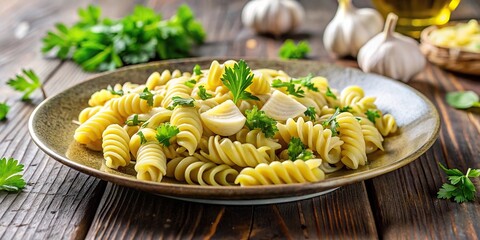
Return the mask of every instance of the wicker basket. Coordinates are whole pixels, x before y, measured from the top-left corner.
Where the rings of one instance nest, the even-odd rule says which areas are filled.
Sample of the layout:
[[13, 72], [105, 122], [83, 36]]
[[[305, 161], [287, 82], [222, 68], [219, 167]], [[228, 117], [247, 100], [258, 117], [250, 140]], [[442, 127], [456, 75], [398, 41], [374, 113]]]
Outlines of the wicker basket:
[[421, 40], [420, 49], [429, 61], [441, 67], [452, 71], [464, 73], [469, 74], [480, 75], [480, 53], [471, 52], [463, 51], [457, 48], [449, 48], [445, 47], [437, 46], [431, 43], [429, 36], [431, 32], [440, 27], [434, 26], [430, 26], [422, 31], [421, 36]]

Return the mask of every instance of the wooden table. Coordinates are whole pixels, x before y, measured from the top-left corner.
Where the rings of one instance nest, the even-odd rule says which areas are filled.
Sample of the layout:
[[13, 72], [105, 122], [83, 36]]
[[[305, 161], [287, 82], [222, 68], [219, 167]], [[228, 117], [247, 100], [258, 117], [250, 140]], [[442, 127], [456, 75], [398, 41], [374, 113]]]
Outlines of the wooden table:
[[[430, 64], [408, 84], [426, 95], [438, 108], [442, 124], [439, 138], [432, 147], [416, 161], [394, 172], [362, 182], [343, 187], [327, 195], [302, 201], [283, 204], [256, 206], [224, 206], [190, 203], [157, 196], [105, 182], [66, 167], [47, 156], [32, 142], [27, 129], [27, 119], [33, 110], [42, 100], [40, 93], [34, 93], [32, 103], [19, 102], [20, 96], [5, 85], [6, 80], [24, 68], [33, 68], [43, 80], [47, 94], [52, 96], [92, 75], [84, 72], [72, 62], [44, 58], [40, 52], [41, 38], [57, 22], [74, 23], [77, 9], [91, 3], [100, 5], [108, 17], [120, 17], [130, 12], [135, 4], [145, 4], [169, 17], [181, 1], [163, 0], [117, 1], [113, 0], [51, 1], [46, 0], [26, 1], [2, 1], [0, 12], [0, 102], [7, 101], [12, 107], [7, 122], [0, 122], [0, 156], [13, 157], [25, 165], [24, 179], [29, 183], [21, 193], [0, 193], [0, 239], [125, 238], [132, 239], [184, 238], [259, 239], [285, 238], [296, 239], [307, 238], [414, 239], [476, 239], [480, 233], [480, 200], [462, 204], [436, 198], [436, 192], [446, 179], [436, 162], [465, 171], [468, 167], [480, 168], [480, 110], [459, 111], [445, 105], [445, 92], [468, 89], [480, 93], [479, 77], [460, 75], [442, 70]], [[193, 52], [199, 56], [241, 56], [277, 58], [277, 51], [284, 38], [278, 39], [255, 35], [241, 25], [240, 14], [245, 1], [221, 0], [188, 1], [208, 33], [207, 42]], [[312, 45], [312, 59], [356, 67], [355, 60], [335, 60], [329, 57], [322, 45], [323, 30], [333, 15], [337, 4], [335, 0], [321, 1], [301, 1], [306, 10], [306, 23], [298, 35], [290, 36], [296, 39], [307, 39]], [[454, 15], [454, 19], [480, 18], [480, 0], [463, 0]], [[256, 49], [248, 49], [245, 42], [254, 38], [257, 42]], [[369, 1], [353, 1], [358, 6], [370, 6]]]

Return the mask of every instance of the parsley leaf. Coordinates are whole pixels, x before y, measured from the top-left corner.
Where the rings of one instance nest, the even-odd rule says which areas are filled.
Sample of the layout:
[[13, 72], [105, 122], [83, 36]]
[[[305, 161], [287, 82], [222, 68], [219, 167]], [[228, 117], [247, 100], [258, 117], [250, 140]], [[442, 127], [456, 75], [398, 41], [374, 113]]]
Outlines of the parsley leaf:
[[140, 144], [145, 144], [147, 142], [147, 138], [146, 140], [145, 136], [142, 131], [140, 131], [136, 134], [139, 135], [140, 139]]
[[286, 87], [287, 89], [287, 93], [294, 96], [299, 97], [304, 97], [304, 90], [299, 85], [296, 89], [296, 86], [292, 79], [291, 78], [289, 82], [284, 82], [279, 79], [275, 79], [274, 81], [273, 79], [271, 86], [275, 88], [279, 88]]
[[282, 59], [301, 59], [306, 57], [306, 55], [311, 51], [310, 46], [308, 42], [306, 41], [300, 41], [296, 46], [293, 40], [289, 39], [287, 39], [280, 48], [278, 54]]
[[199, 90], [198, 94], [201, 99], [204, 100], [211, 98], [212, 98], [212, 94], [207, 93], [207, 92], [204, 86], [202, 85], [199, 86]]
[[129, 120], [125, 121], [125, 124], [129, 126], [138, 126], [143, 124], [147, 121], [143, 120], [139, 120], [138, 115], [139, 114], [134, 114], [133, 118], [131, 119], [127, 119]]
[[330, 97], [336, 100], [337, 98], [337, 96], [333, 93], [329, 87], [327, 87], [327, 92], [326, 90], [325, 96]]
[[469, 201], [473, 201], [475, 199], [475, 195], [476, 189], [470, 178], [479, 177], [480, 175], [480, 169], [471, 169], [470, 167], [465, 175], [458, 169], [448, 169], [440, 163], [438, 163], [441, 169], [448, 175], [448, 179], [451, 183], [444, 183], [437, 193], [437, 198], [444, 199], [449, 199], [453, 198], [458, 203]]
[[278, 130], [277, 126], [277, 122], [272, 118], [266, 115], [264, 111], [258, 110], [258, 109], [256, 105], [254, 105], [254, 107], [245, 111], [246, 117], [246, 126], [251, 130], [255, 129], [259, 129], [264, 133], [266, 137], [273, 137]]
[[335, 112], [329, 118], [323, 122], [322, 121], [322, 125], [325, 129], [326, 128], [328, 127], [332, 132], [332, 136], [336, 136], [339, 134], [338, 129], [339, 125], [337, 121], [336, 122], [336, 117], [341, 113], [341, 109], [337, 107]]
[[305, 145], [303, 143], [300, 138], [292, 137], [289, 142], [288, 145], [288, 149], [287, 149], [290, 160], [294, 161], [298, 159], [305, 160], [306, 160], [310, 159], [314, 157], [313, 153], [309, 150], [307, 150]]
[[339, 109], [341, 110], [338, 111], [343, 112], [349, 112], [352, 108], [351, 107], [347, 105], [348, 106], [345, 106]]
[[179, 129], [175, 126], [169, 124], [171, 123], [167, 122], [162, 124], [157, 128], [157, 132], [156, 137], [158, 141], [162, 144], [167, 147], [170, 146], [170, 139], [177, 135], [180, 132]]
[[194, 107], [194, 102], [196, 101], [192, 98], [183, 98], [178, 96], [174, 96], [173, 98], [172, 96], [172, 102], [170, 107], [169, 105], [169, 109], [171, 110], [175, 108], [175, 107], [179, 105], [187, 107]]
[[145, 88], [142, 93], [139, 94], [141, 99], [146, 100], [148, 105], [151, 106], [153, 106], [153, 100], [154, 94], [147, 89], [149, 88]]
[[30, 96], [36, 89], [41, 88], [44, 98], [46, 97], [44, 92], [42, 88], [42, 84], [39, 78], [36, 73], [32, 70], [23, 69], [22, 71], [24, 75], [25, 76], [19, 75], [17, 73], [16, 77], [8, 80], [7, 84], [11, 86], [14, 90], [19, 91], [25, 93], [22, 97], [22, 101], [28, 101], [30, 98]]
[[376, 119], [376, 118], [380, 118], [380, 116], [378, 112], [379, 111], [373, 110], [368, 109], [365, 113], [368, 119], [373, 123], [375, 123]]
[[197, 83], [195, 79], [191, 79], [185, 82], [183, 83], [190, 88], [194, 88], [195, 84]]
[[300, 84], [308, 89], [312, 91], [319, 92], [318, 88], [314, 86], [314, 83], [310, 81], [313, 79], [313, 74], [309, 73], [306, 77], [304, 77], [292, 80], [293, 83]]
[[197, 64], [196, 64], [193, 69], [193, 73], [198, 76], [202, 75], [201, 67]]
[[15, 192], [20, 190], [24, 188], [26, 184], [25, 180], [23, 179], [22, 172], [25, 165], [19, 163], [18, 161], [12, 158], [8, 159], [4, 157], [0, 159], [0, 191], [10, 191]]
[[311, 121], [315, 121], [316, 119], [316, 111], [314, 107], [308, 107], [306, 111], [304, 113], [305, 116], [309, 117]]
[[115, 91], [109, 84], [107, 88], [107, 89], [111, 94], [116, 95], [122, 96], [124, 95], [124, 91], [121, 89], [117, 91]]
[[234, 64], [233, 68], [229, 67], [225, 68], [225, 72], [221, 78], [223, 83], [231, 92], [233, 96], [233, 102], [236, 104], [240, 99], [247, 100], [260, 100], [255, 96], [254, 96], [249, 92], [246, 91], [246, 88], [252, 84], [253, 79], [254, 75], [252, 74], [251, 70], [248, 66], [244, 60], [240, 60], [239, 62]]
[[7, 117], [7, 115], [10, 109], [10, 107], [5, 101], [4, 103], [0, 103], [0, 121], [2, 121], [6, 119]]

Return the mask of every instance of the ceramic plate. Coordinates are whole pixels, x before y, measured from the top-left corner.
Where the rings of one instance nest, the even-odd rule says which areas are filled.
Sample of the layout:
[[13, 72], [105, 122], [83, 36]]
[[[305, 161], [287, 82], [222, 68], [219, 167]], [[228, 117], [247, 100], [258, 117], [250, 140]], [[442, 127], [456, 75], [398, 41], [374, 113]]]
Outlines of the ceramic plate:
[[[431, 147], [438, 135], [439, 127], [439, 116], [434, 106], [425, 96], [403, 83], [377, 75], [367, 74], [355, 69], [338, 67], [313, 61], [292, 61], [245, 59], [251, 68], [270, 68], [283, 70], [295, 77], [305, 76], [310, 73], [327, 77], [332, 87], [341, 90], [349, 85], [358, 85], [364, 89], [366, 96], [377, 96], [376, 105], [385, 113], [390, 113], [395, 117], [399, 127], [398, 133], [385, 139], [384, 146], [385, 152], [378, 151], [368, 156], [369, 164], [356, 170], [342, 170], [328, 176], [326, 180], [315, 183], [269, 186], [243, 187], [233, 186], [227, 187], [194, 186], [171, 181], [156, 183], [137, 180], [132, 166], [128, 166], [121, 171], [117, 171], [106, 168], [101, 153], [89, 150], [74, 141], [73, 135], [77, 126], [71, 121], [77, 119], [79, 112], [87, 106], [87, 101], [92, 93], [109, 85], [127, 82], [144, 83], [152, 72], [167, 69], [171, 70], [191, 71], [194, 65], [198, 64], [206, 70], [213, 59], [200, 58], [193, 59], [165, 61], [127, 67], [119, 70], [98, 75], [42, 102], [32, 114], [29, 123], [29, 131], [36, 144], [51, 157], [68, 166], [82, 172], [113, 183], [134, 188], [161, 195], [187, 200], [200, 202], [226, 204], [264, 204], [299, 200], [323, 194], [344, 185], [375, 177], [397, 169], [416, 159]], [[219, 59], [220, 63], [227, 59]]]

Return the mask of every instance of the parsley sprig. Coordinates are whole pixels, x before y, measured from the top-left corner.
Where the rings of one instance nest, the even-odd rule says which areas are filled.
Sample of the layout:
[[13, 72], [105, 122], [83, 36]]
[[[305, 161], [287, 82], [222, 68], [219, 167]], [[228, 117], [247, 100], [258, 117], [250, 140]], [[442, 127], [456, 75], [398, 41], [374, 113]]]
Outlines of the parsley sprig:
[[288, 149], [287, 149], [290, 160], [294, 161], [298, 159], [305, 160], [306, 160], [310, 159], [314, 157], [312, 151], [308, 150], [301, 140], [302, 139], [293, 136], [288, 144]]
[[221, 79], [223, 83], [231, 92], [233, 96], [233, 101], [235, 104], [240, 100], [259, 100], [259, 98], [253, 95], [246, 90], [252, 83], [254, 75], [252, 74], [251, 70], [248, 66], [244, 60], [240, 60], [239, 62], [234, 64], [233, 68], [229, 67], [225, 68], [225, 72], [222, 76]]
[[441, 169], [448, 175], [448, 179], [451, 183], [444, 183], [437, 193], [437, 198], [444, 199], [449, 199], [453, 198], [457, 203], [460, 203], [468, 201], [473, 201], [475, 198], [475, 194], [476, 190], [474, 185], [470, 179], [471, 178], [480, 177], [480, 169], [473, 169], [469, 168], [465, 175], [458, 169], [448, 169], [440, 163], [438, 163]]
[[193, 73], [198, 76], [201, 76], [202, 74], [201, 67], [197, 64], [196, 64], [193, 69]]
[[10, 108], [10, 106], [5, 102], [1, 103], [0, 104], [0, 121], [2, 121], [6, 120], [8, 112], [9, 112]]
[[471, 91], [458, 91], [456, 92], [451, 92], [447, 93], [445, 98], [446, 98], [447, 103], [451, 106], [458, 109], [465, 109], [473, 107], [480, 107], [480, 104], [479, 97], [475, 92]]
[[24, 165], [19, 163], [18, 161], [12, 158], [6, 158], [4, 157], [0, 159], [0, 191], [8, 191], [15, 192], [20, 190], [24, 188], [26, 184], [25, 180], [23, 179], [22, 172], [24, 168]]
[[337, 96], [331, 91], [330, 87], [327, 87], [327, 90], [325, 94], [326, 97], [330, 97], [334, 99], [335, 101], [337, 98]]
[[311, 121], [315, 121], [316, 119], [316, 111], [314, 107], [308, 107], [306, 111], [304, 113], [305, 116], [309, 117]]
[[183, 83], [190, 88], [194, 88], [194, 87], [197, 82], [195, 79], [191, 79], [185, 82]]
[[178, 96], [174, 96], [173, 98], [172, 96], [172, 102], [170, 106], [168, 108], [169, 110], [173, 110], [175, 107], [181, 105], [179, 106], [190, 107], [194, 107], [195, 101], [193, 98], [183, 98]]
[[373, 110], [369, 109], [365, 112], [365, 114], [369, 120], [373, 123], [375, 123], [376, 119], [376, 118], [380, 118], [380, 115], [378, 111], [377, 110]]
[[125, 124], [129, 126], [138, 126], [143, 125], [146, 121], [144, 120], [140, 120], [138, 114], [134, 114], [132, 119], [129, 119], [125, 121]]
[[111, 94], [116, 95], [122, 96], [124, 95], [124, 91], [121, 89], [117, 91], [113, 88], [111, 87], [113, 86], [108, 85], [107, 89]]
[[61, 23], [56, 24], [54, 31], [49, 31], [43, 39], [42, 52], [47, 53], [51, 52], [61, 59], [72, 59], [87, 71], [100, 71], [111, 70], [125, 65], [146, 62], [153, 59], [161, 59], [180, 58], [189, 56], [190, 50], [193, 45], [203, 43], [205, 36], [205, 32], [201, 24], [196, 20], [190, 8], [186, 5], [181, 5], [170, 19], [164, 19], [152, 9], [144, 6], [136, 6], [131, 14], [119, 19], [101, 18], [101, 8], [91, 5], [84, 9], [78, 9], [79, 20], [72, 27]]
[[337, 136], [339, 133], [338, 129], [339, 125], [339, 124], [336, 119], [337, 116], [342, 112], [340, 108], [337, 107], [335, 112], [329, 118], [323, 122], [322, 121], [322, 126], [325, 128], [329, 128], [332, 132], [332, 136]]
[[[306, 77], [298, 78], [296, 79], [292, 78], [288, 81], [285, 82], [278, 79], [273, 80], [271, 86], [275, 88], [281, 88], [286, 87], [287, 89], [287, 93], [294, 96], [299, 97], [304, 97], [305, 91], [301, 88], [304, 87], [312, 91], [319, 92], [318, 88], [313, 85], [315, 84], [311, 81], [313, 78], [313, 74], [309, 73]], [[299, 85], [301, 86], [296, 86]]]
[[213, 97], [212, 94], [208, 93], [203, 85], [200, 85], [199, 88], [198, 94], [201, 99], [204, 100], [208, 99]]
[[274, 119], [266, 115], [264, 111], [258, 110], [257, 106], [254, 105], [252, 109], [249, 109], [245, 111], [246, 117], [246, 121], [245, 125], [251, 130], [255, 129], [259, 129], [264, 133], [266, 137], [272, 137], [278, 132], [277, 123]]
[[295, 45], [294, 41], [290, 39], [287, 39], [280, 48], [278, 54], [282, 59], [301, 59], [306, 57], [306, 55], [311, 51], [310, 46], [308, 42], [306, 41], [299, 41], [297, 45]]
[[17, 91], [23, 92], [22, 101], [26, 101], [30, 100], [30, 96], [35, 90], [40, 88], [41, 91], [44, 98], [46, 98], [46, 94], [44, 90], [41, 82], [37, 74], [31, 69], [22, 69], [22, 71], [23, 75], [17, 74], [15, 78], [12, 78], [8, 80], [7, 84]]
[[139, 94], [141, 99], [146, 100], [148, 105], [151, 106], [153, 106], [154, 94], [151, 92], [150, 92], [148, 88], [146, 88]]
[[157, 128], [157, 132], [156, 137], [159, 142], [163, 145], [167, 147], [171, 145], [171, 139], [177, 135], [180, 131], [179, 130], [176, 126], [170, 124], [170, 122], [167, 122], [162, 124]]

